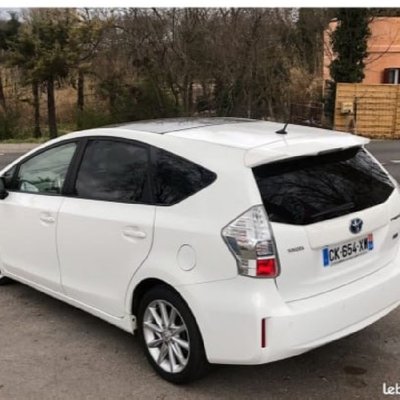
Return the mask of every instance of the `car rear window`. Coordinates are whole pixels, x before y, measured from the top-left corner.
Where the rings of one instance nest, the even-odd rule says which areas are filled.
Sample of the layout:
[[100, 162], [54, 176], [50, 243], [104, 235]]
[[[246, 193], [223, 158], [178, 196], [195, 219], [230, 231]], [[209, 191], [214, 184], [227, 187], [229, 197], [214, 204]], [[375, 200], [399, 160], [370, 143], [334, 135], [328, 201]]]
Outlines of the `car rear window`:
[[271, 221], [297, 225], [305, 225], [325, 220], [368, 208], [384, 202], [394, 190], [394, 186], [386, 173], [380, 166], [364, 149], [358, 147], [341, 151], [337, 151], [316, 156], [312, 156], [267, 164], [253, 168], [253, 172], [260, 191], [265, 208]]
[[153, 162], [153, 181], [154, 199], [157, 205], [162, 205], [167, 206], [175, 204], [193, 195], [213, 183], [217, 177], [215, 173], [205, 168], [179, 156], [158, 148], [153, 148], [152, 156]]

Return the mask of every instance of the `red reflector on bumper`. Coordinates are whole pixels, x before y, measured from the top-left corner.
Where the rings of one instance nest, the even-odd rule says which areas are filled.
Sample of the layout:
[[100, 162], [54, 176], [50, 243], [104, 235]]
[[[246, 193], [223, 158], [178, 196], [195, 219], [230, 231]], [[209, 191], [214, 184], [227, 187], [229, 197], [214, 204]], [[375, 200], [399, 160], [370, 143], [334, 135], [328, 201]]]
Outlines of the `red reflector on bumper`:
[[266, 318], [263, 318], [261, 321], [261, 347], [264, 348], [266, 347]]

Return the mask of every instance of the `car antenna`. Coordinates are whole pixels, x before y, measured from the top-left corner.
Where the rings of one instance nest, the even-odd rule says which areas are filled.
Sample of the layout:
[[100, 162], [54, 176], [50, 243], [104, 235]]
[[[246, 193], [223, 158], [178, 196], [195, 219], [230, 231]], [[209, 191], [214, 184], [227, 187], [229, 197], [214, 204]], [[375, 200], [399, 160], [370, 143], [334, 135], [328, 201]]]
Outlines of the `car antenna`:
[[283, 128], [279, 130], [278, 130], [274, 133], [281, 134], [287, 134], [288, 132], [286, 131], [287, 125], [288, 127], [289, 122], [286, 122]]

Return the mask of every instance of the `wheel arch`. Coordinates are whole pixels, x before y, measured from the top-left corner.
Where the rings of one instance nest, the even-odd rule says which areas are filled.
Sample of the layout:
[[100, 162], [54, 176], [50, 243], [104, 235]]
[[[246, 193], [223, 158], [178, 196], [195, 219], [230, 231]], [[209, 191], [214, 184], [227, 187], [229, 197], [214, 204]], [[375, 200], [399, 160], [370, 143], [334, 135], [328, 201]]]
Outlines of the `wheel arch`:
[[168, 288], [177, 294], [185, 303], [191, 312], [195, 319], [196, 319], [192, 309], [186, 300], [178, 290], [172, 285], [161, 279], [157, 278], [145, 278], [138, 283], [135, 287], [132, 294], [131, 305], [131, 313], [135, 316], [137, 316], [138, 309], [141, 299], [144, 295], [147, 292], [151, 289], [156, 286], [164, 286]]

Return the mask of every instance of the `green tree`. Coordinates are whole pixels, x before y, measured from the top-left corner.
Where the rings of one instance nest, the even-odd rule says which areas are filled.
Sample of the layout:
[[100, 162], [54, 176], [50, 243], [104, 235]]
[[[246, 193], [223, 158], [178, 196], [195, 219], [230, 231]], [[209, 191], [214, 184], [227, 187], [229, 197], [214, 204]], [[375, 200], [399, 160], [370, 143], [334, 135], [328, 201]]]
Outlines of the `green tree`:
[[[92, 72], [92, 63], [95, 56], [98, 52], [103, 38], [104, 31], [109, 28], [110, 22], [106, 19], [101, 17], [95, 10], [84, 9], [82, 10], [77, 10], [77, 19], [71, 30], [71, 36], [70, 45], [72, 53], [76, 55], [75, 63], [77, 64], [72, 67], [76, 71], [77, 105], [78, 113], [84, 111], [85, 95], [85, 77]], [[75, 45], [75, 49], [71, 47]]]
[[55, 102], [55, 81], [66, 78], [70, 70], [77, 62], [77, 55], [74, 51], [77, 45], [74, 41], [75, 36], [72, 33], [74, 27], [78, 22], [78, 17], [74, 9], [38, 9], [32, 11], [32, 17], [31, 22], [32, 28], [32, 32], [36, 47], [36, 61], [33, 72], [38, 78], [46, 84], [47, 94], [48, 122], [50, 137], [53, 138], [57, 136], [56, 103]]
[[332, 62], [330, 66], [330, 72], [332, 79], [336, 82], [341, 82], [356, 83], [361, 82], [364, 78], [365, 59], [368, 55], [367, 50], [367, 42], [371, 33], [369, 28], [370, 16], [370, 10], [363, 8], [342, 8], [337, 11], [337, 17], [338, 25], [331, 37], [331, 42], [333, 51], [336, 57]]
[[336, 83], [340, 82], [355, 83], [363, 82], [364, 77], [365, 59], [368, 55], [367, 50], [367, 43], [370, 36], [369, 22], [371, 21], [371, 10], [363, 8], [342, 8], [336, 10], [337, 26], [331, 36], [331, 45], [335, 58], [331, 63], [329, 68], [332, 81], [328, 82], [325, 93], [325, 114], [332, 124], [334, 113], [336, 90]]
[[50, 137], [53, 138], [57, 136], [57, 127], [55, 93], [55, 83], [67, 77], [71, 69], [78, 64], [77, 43], [79, 36], [73, 32], [79, 21], [76, 9], [30, 9], [21, 33], [12, 46], [11, 63], [21, 68], [26, 74], [26, 81], [32, 83], [35, 108], [35, 120], [38, 112], [38, 84], [45, 83], [47, 95], [48, 122]]
[[20, 23], [15, 13], [11, 13], [10, 16], [11, 18], [7, 20], [1, 20], [0, 23], [0, 105], [5, 113], [7, 111], [7, 107], [5, 95], [4, 91], [2, 73], [1, 66], [6, 58], [7, 52], [9, 49], [10, 44], [17, 36], [19, 31]]
[[41, 81], [39, 76], [35, 73], [36, 51], [35, 41], [27, 24], [25, 23], [21, 28], [18, 35], [13, 38], [13, 40], [9, 41], [9, 45], [10, 53], [8, 57], [8, 65], [16, 67], [21, 71], [21, 85], [31, 85], [32, 91], [34, 115], [34, 127], [33, 136], [37, 138], [42, 135], [40, 124], [40, 85]]

